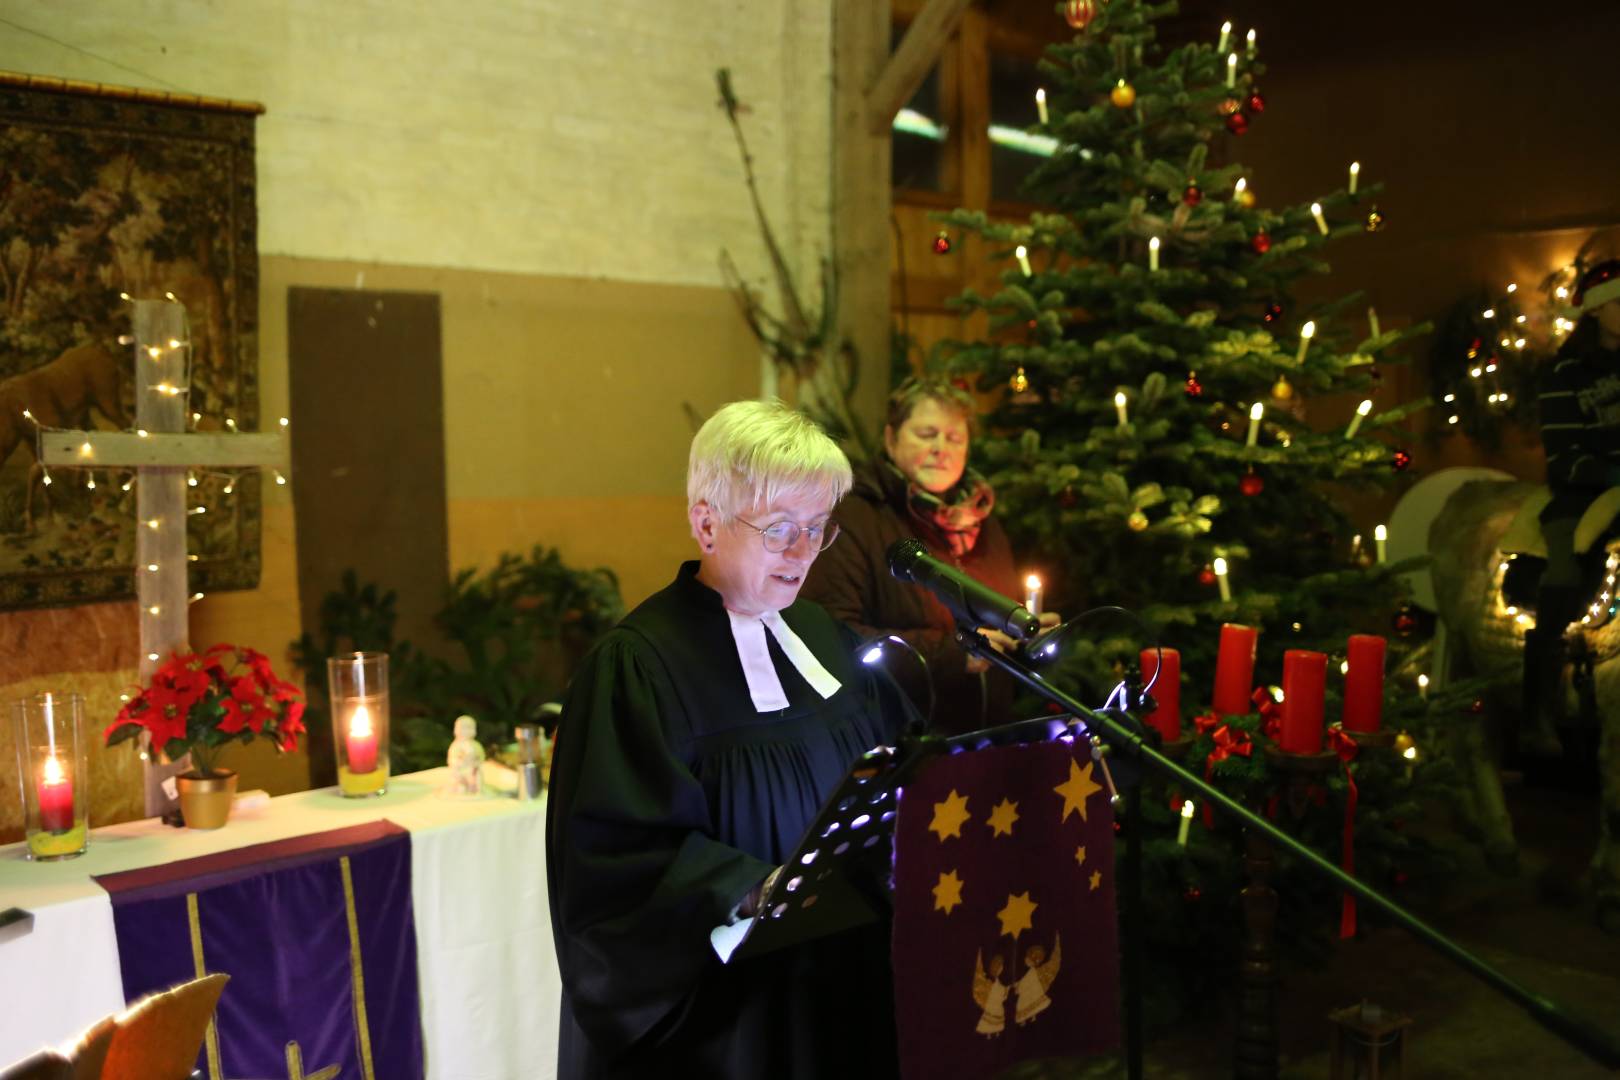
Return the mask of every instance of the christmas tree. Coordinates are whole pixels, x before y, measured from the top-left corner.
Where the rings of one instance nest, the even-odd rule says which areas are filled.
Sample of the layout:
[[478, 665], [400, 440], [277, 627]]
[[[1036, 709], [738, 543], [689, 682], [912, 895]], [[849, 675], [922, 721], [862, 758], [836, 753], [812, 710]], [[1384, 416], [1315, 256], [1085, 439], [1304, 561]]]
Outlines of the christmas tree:
[[[1400, 565], [1386, 563], [1369, 523], [1355, 524], [1342, 508], [1346, 491], [1391, 484], [1412, 461], [1398, 443], [1399, 423], [1429, 401], [1393, 402], [1378, 373], [1423, 326], [1385, 330], [1357, 294], [1306, 303], [1295, 294], [1305, 279], [1329, 273], [1321, 253], [1328, 243], [1379, 231], [1383, 219], [1355, 164], [1307, 206], [1268, 207], [1235, 155], [1265, 110], [1256, 37], [1211, 26], [1208, 40], [1165, 48], [1154, 25], [1176, 9], [1173, 3], [1073, 0], [1058, 7], [1078, 32], [1041, 61], [1048, 112], [1034, 131], [1056, 141], [1052, 156], [1030, 175], [1026, 196], [1051, 210], [1011, 224], [959, 210], [943, 220], [980, 238], [1007, 265], [994, 296], [969, 291], [958, 300], [964, 315], [987, 315], [988, 340], [947, 343], [936, 361], [995, 400], [973, 455], [997, 490], [998, 508], [1024, 557], [1047, 574], [1049, 606], [1073, 616], [1082, 606], [1119, 605], [1145, 622], [1089, 621], [1067, 636], [1068, 665], [1093, 702], [1138, 665], [1138, 651], [1157, 640], [1180, 651], [1186, 715], [1207, 711], [1222, 623], [1260, 628], [1254, 682], [1280, 683], [1285, 649], [1326, 653], [1326, 719], [1339, 718], [1347, 636], [1409, 631], [1412, 615], [1400, 608]], [[1415, 857], [1401, 823], [1412, 816], [1413, 770], [1427, 742], [1427, 717], [1467, 708], [1475, 686], [1420, 697], [1410, 640], [1392, 640], [1384, 692], [1383, 729], [1408, 733], [1400, 747], [1364, 750], [1310, 793], [1324, 803], [1285, 827], [1334, 859], [1340, 857], [1350, 776], [1361, 788], [1354, 820], [1357, 874], [1383, 888]], [[1209, 924], [1238, 925], [1232, 912], [1242, 873], [1237, 837], [1196, 828], [1190, 849], [1174, 842], [1176, 792], [1149, 787], [1148, 812], [1165, 828], [1148, 845], [1148, 924], [1209, 958]], [[1262, 698], [1244, 712], [1186, 725], [1185, 765], [1260, 809], [1287, 786], [1274, 767], [1275, 708]], [[1328, 428], [1307, 402], [1326, 393], [1365, 399], [1351, 421]], [[1302, 935], [1326, 942], [1322, 904], [1284, 900]], [[1301, 876], [1291, 887], [1331, 901], [1333, 892]], [[1216, 956], [1217, 979], [1233, 972]]]

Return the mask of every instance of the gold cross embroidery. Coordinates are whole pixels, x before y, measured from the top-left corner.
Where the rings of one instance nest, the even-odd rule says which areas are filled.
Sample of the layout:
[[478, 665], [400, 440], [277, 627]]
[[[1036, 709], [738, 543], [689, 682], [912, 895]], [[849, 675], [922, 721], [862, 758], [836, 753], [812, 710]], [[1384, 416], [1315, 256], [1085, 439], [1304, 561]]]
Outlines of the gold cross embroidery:
[[303, 1070], [303, 1065], [300, 1047], [296, 1041], [289, 1041], [285, 1046], [286, 1060], [289, 1080], [332, 1080], [339, 1072], [339, 1065], [331, 1065], [313, 1073], [306, 1074]]

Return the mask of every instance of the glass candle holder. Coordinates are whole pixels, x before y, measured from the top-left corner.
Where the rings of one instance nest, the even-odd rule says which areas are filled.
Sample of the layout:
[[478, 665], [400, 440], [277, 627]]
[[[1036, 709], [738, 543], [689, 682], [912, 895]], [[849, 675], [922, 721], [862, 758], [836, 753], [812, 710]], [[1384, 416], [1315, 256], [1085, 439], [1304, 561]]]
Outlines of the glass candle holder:
[[389, 702], [387, 654], [378, 652], [356, 652], [328, 659], [329, 691], [334, 729], [334, 745], [340, 793], [347, 798], [378, 795], [385, 792], [389, 773]]
[[88, 796], [89, 772], [86, 758], [87, 748], [82, 738], [83, 700], [79, 694], [59, 694], [46, 692], [19, 699], [13, 704], [19, 776], [24, 810], [24, 831], [29, 859], [48, 861], [76, 857], [86, 850], [88, 835]]

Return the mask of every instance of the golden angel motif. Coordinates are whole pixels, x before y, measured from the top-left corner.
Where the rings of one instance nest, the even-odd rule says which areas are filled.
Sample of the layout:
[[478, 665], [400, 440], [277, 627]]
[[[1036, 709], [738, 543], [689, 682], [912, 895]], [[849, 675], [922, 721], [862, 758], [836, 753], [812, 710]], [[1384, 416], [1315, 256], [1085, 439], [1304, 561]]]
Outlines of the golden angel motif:
[[993, 1037], [1002, 1033], [1006, 1024], [1005, 1006], [1010, 987], [1000, 979], [1004, 966], [1004, 959], [998, 954], [992, 954], [988, 975], [984, 964], [982, 950], [977, 953], [972, 988], [973, 1001], [983, 1009], [975, 1031], [988, 1037]]
[[1051, 956], [1047, 958], [1044, 948], [1039, 945], [1033, 945], [1024, 953], [1027, 969], [1016, 985], [1016, 1023], [1022, 1025], [1030, 1021], [1052, 1004], [1047, 992], [1061, 967], [1061, 935], [1055, 935]]

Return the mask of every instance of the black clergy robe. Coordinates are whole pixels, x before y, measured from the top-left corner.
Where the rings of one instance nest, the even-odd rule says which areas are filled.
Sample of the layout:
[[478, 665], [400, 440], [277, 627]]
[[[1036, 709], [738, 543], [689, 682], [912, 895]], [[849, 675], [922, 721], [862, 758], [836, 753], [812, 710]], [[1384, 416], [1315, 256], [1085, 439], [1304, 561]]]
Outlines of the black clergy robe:
[[858, 637], [812, 602], [796, 601], [781, 616], [842, 687], [828, 700], [812, 689], [767, 633], [769, 653], [790, 705], [779, 712], [757, 713], [720, 596], [696, 579], [698, 563], [688, 562], [673, 583], [631, 612], [586, 658], [570, 687], [558, 727], [547, 823], [547, 866], [553, 928], [563, 985], [558, 1077], [562, 1080], [672, 1076], [716, 1078], [852, 1078], [897, 1076], [888, 924], [869, 926], [726, 966], [715, 956], [708, 937], [749, 891], [787, 857], [855, 759], [874, 746], [893, 743], [910, 714], [902, 699], [853, 659]]

